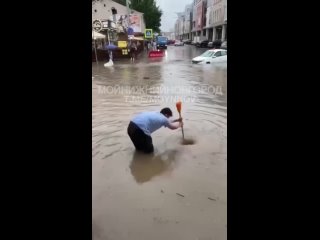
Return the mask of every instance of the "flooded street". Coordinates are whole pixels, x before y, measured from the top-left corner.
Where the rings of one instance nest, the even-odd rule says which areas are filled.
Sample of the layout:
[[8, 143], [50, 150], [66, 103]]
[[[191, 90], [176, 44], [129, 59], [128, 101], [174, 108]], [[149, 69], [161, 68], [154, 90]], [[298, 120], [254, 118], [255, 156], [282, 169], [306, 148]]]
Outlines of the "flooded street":
[[[190, 60], [207, 50], [186, 45], [179, 47], [169, 46], [165, 57], [153, 59], [141, 56], [132, 64], [129, 59], [125, 60], [115, 61], [113, 67], [105, 68], [102, 63], [92, 63], [92, 93], [93, 97], [92, 118], [92, 215], [93, 240], [227, 240], [227, 68], [226, 63], [199, 65], [192, 64]], [[133, 145], [127, 134], [127, 127], [130, 120], [135, 114], [145, 111], [159, 111], [166, 106], [172, 109], [174, 119], [179, 117], [175, 104], [180, 99], [182, 103], [182, 116], [184, 120], [184, 136], [195, 141], [194, 145], [181, 145], [182, 129], [172, 130], [163, 127], [152, 134], [155, 155], [145, 155], [136, 153]]]

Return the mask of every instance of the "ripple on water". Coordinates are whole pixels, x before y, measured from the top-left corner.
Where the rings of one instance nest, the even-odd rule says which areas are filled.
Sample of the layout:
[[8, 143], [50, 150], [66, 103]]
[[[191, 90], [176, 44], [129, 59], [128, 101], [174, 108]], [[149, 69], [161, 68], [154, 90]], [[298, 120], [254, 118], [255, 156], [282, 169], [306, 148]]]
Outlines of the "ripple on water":
[[[98, 73], [93, 75], [93, 89], [99, 92], [99, 87], [108, 86], [114, 87], [119, 86], [135, 87], [136, 86], [161, 87], [168, 86], [172, 87], [176, 86], [185, 87], [195, 87], [199, 88], [209, 86], [221, 86], [224, 94], [226, 94], [226, 70], [208, 66], [193, 66], [187, 58], [176, 59], [174, 55], [166, 59], [152, 61], [142, 59], [134, 65], [129, 62], [115, 64], [114, 69], [107, 69], [101, 68]], [[159, 109], [165, 105], [171, 107], [176, 116], [175, 102], [134, 102], [126, 101], [126, 93], [108, 94], [95, 94], [93, 100], [93, 112], [92, 116], [93, 136], [95, 144], [101, 144], [100, 148], [106, 148], [118, 146], [121, 150], [121, 143], [125, 138], [127, 141], [126, 127], [132, 116], [140, 112]], [[226, 99], [225, 95], [219, 96], [209, 92], [203, 92], [199, 93], [190, 93], [185, 96], [196, 96], [196, 102], [185, 103], [183, 107], [183, 116], [186, 125], [196, 126], [197, 121], [202, 123], [204, 129], [222, 129], [226, 129], [227, 121], [227, 112]], [[135, 96], [153, 97], [166, 95], [162, 93], [151, 91], [145, 94]], [[106, 159], [114, 154], [106, 154]], [[173, 93], [170, 95], [174, 96], [177, 94]]]

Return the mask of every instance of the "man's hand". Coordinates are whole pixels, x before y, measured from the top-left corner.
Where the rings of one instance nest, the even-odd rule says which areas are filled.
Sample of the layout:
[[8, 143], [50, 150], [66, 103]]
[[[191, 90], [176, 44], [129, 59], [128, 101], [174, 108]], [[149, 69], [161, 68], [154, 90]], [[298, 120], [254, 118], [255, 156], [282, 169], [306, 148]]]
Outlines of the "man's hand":
[[183, 122], [173, 123], [175, 122], [170, 122], [168, 128], [172, 130], [178, 129], [179, 128], [183, 126]]
[[182, 118], [179, 118], [173, 121], [174, 122], [182, 122]]

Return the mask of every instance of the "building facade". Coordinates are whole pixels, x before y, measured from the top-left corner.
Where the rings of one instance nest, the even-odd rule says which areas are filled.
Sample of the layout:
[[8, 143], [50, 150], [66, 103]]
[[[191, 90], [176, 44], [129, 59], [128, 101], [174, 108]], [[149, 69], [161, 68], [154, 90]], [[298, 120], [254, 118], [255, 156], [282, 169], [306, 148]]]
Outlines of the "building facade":
[[[111, 32], [115, 32], [119, 33], [124, 32], [130, 27], [133, 29], [134, 33], [144, 33], [145, 28], [145, 24], [143, 16], [143, 13], [130, 9], [130, 10], [125, 6], [110, 0], [97, 0], [92, 3], [92, 22], [95, 20], [109, 20], [110, 24], [110, 28]], [[128, 18], [128, 16], [128, 9], [130, 14]], [[117, 35], [116, 33], [112, 35]]]
[[[207, 4], [207, 0], [194, 0], [193, 5], [193, 9], [192, 36], [192, 40], [195, 41], [199, 41], [205, 39], [206, 35], [206, 30], [205, 32], [206, 24], [206, 20]], [[195, 37], [197, 37], [197, 40], [195, 40]]]
[[169, 41], [170, 40], [174, 40], [175, 38], [175, 33], [173, 32], [161, 32], [161, 35], [167, 37]]
[[191, 39], [191, 35], [192, 17], [192, 10], [193, 12], [192, 4], [189, 4], [185, 6], [184, 17], [184, 23], [183, 34], [182, 39], [187, 40]]
[[[213, 13], [213, 40], [221, 40], [223, 41], [225, 37], [225, 31], [226, 27], [224, 23], [225, 2], [225, 1], [226, 0], [213, 0], [213, 5], [212, 9]], [[224, 28], [224, 34], [222, 33], [223, 31]]]
[[175, 24], [175, 39], [183, 40], [183, 36], [185, 31], [185, 16], [184, 12], [180, 12], [182, 13], [177, 13], [178, 17], [178, 18]]
[[[211, 41], [219, 40], [223, 41], [227, 39], [227, 0], [193, 0], [193, 4], [186, 5], [185, 12], [178, 14], [178, 18], [175, 24], [175, 33], [176, 39], [190, 39], [195, 42], [198, 42], [205, 39]], [[185, 32], [189, 27], [189, 34]]]
[[[99, 20], [102, 24], [104, 28], [99, 32], [106, 36], [104, 39], [92, 40], [92, 47], [93, 50], [92, 55], [92, 60], [106, 61], [112, 56], [113, 59], [118, 58], [128, 58], [129, 56], [127, 47], [127, 43], [135, 36], [139, 36], [140, 37], [144, 35], [145, 28], [145, 24], [144, 20], [143, 13], [130, 9], [125, 6], [110, 0], [96, 0], [92, 2], [92, 21], [93, 27], [95, 26], [100, 27], [101, 24], [95, 20]], [[112, 44], [118, 46], [118, 49], [112, 51], [112, 55], [111, 56], [109, 52], [106, 48], [106, 45], [110, 45]], [[138, 52], [144, 51], [143, 50], [144, 45], [142, 43], [138, 48]]]

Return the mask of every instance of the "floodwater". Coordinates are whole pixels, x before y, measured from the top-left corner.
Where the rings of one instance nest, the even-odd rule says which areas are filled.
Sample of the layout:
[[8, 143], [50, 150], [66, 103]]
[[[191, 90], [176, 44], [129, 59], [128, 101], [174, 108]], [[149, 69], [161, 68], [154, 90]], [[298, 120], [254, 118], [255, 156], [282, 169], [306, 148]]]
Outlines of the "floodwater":
[[[214, 65], [193, 65], [190, 60], [205, 51], [189, 45], [179, 47], [169, 46], [165, 57], [150, 60], [145, 56], [141, 56], [133, 63], [128, 60], [115, 61], [113, 67], [105, 68], [102, 63], [92, 63], [92, 89], [93, 93], [92, 120], [92, 217], [93, 239], [100, 240], [227, 240], [227, 68], [226, 64]], [[182, 102], [182, 116], [184, 120], [184, 137], [196, 141], [193, 145], [181, 145], [182, 134], [181, 129], [173, 130], [162, 128], [152, 134], [155, 152], [152, 156], [134, 152], [134, 147], [127, 134], [127, 126], [133, 115], [145, 111], [159, 111], [164, 107], [171, 107], [175, 119], [179, 117], [175, 105], [179, 98]]]

